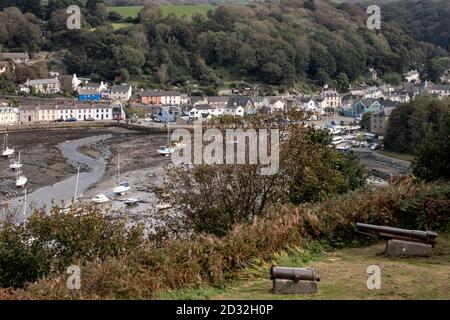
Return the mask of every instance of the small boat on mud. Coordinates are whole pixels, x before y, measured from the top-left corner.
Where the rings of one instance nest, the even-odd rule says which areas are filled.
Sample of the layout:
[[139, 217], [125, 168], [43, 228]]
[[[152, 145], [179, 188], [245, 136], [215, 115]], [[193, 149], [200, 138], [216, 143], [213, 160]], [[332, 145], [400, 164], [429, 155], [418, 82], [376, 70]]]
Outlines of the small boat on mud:
[[136, 198], [128, 198], [130, 199], [126, 199], [124, 202], [127, 206], [131, 206], [136, 205], [140, 202], [140, 200]]
[[17, 171], [15, 185], [16, 183], [16, 187], [20, 188], [25, 186], [26, 185], [28, 181], [27, 177], [23, 175], [21, 171]]
[[10, 163], [9, 168], [12, 169], [17, 170], [21, 168], [22, 166], [22, 164], [20, 160], [20, 151], [19, 153], [17, 162], [14, 158]]
[[100, 194], [96, 195], [93, 199], [92, 197], [91, 202], [98, 204], [106, 203], [110, 201], [110, 200], [106, 195], [102, 194]]
[[8, 157], [14, 154], [15, 150], [8, 145], [8, 133], [6, 132], [4, 136], [4, 138], [2, 150], [2, 156], [4, 157]]
[[116, 195], [123, 195], [130, 190], [130, 186], [128, 182], [123, 182], [119, 183], [120, 179], [120, 155], [118, 155], [118, 162], [117, 171], [118, 169], [117, 176], [118, 186], [113, 189], [113, 193]]

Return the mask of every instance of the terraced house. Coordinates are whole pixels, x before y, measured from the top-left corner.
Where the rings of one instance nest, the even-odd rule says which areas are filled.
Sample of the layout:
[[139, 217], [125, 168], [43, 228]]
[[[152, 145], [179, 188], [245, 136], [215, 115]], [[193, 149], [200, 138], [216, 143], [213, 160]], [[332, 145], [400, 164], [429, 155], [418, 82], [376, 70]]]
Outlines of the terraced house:
[[166, 105], [180, 105], [182, 96], [180, 92], [174, 91], [145, 91], [140, 94], [141, 102], [141, 103], [145, 104]]
[[113, 110], [114, 106], [106, 104], [64, 104], [60, 105], [22, 105], [19, 114], [20, 123], [50, 122], [55, 121], [59, 119], [66, 120], [70, 118], [74, 118], [78, 121], [89, 120], [113, 120]]
[[31, 80], [29, 79], [25, 82], [23, 87], [22, 88], [26, 88], [29, 90], [23, 89], [22, 90], [22, 92], [29, 93], [33, 91], [33, 89], [36, 93], [45, 94], [56, 94], [60, 92], [61, 92], [61, 84], [58, 78], [52, 78], [48, 79], [35, 79]]
[[8, 106], [0, 106], [0, 125], [12, 125], [18, 123], [19, 119], [19, 109], [10, 107]]
[[122, 85], [114, 85], [111, 89], [110, 96], [111, 100], [128, 101], [130, 100], [132, 93], [132, 87], [129, 85], [126, 84]]
[[11, 52], [9, 53], [0, 53], [0, 60], [8, 60], [12, 61], [16, 64], [21, 64], [30, 62], [29, 61], [29, 56], [27, 52]]

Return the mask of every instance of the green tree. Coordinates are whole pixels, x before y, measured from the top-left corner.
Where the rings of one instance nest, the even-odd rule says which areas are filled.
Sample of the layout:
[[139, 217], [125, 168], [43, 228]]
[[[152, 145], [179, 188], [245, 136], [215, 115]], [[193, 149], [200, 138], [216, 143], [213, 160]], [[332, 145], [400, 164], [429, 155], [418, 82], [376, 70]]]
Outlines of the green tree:
[[366, 113], [364, 113], [360, 122], [361, 128], [368, 131], [371, 131], [371, 121], [372, 113], [368, 112]]
[[444, 119], [436, 132], [432, 127], [428, 128], [421, 144], [417, 148], [415, 154], [415, 158], [412, 165], [412, 171], [415, 176], [426, 181], [430, 181], [442, 179], [449, 180], [450, 176], [450, 114], [447, 114], [445, 121]]

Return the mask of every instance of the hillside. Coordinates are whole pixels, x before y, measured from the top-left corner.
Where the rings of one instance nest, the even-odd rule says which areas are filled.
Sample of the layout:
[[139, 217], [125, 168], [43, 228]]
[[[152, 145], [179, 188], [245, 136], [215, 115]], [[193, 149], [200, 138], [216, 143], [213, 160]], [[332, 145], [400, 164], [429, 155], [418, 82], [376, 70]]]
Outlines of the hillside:
[[[112, 15], [101, 1], [88, 1], [83, 9], [85, 19], [81, 33], [65, 29], [64, 13], [59, 8], [48, 8], [46, 30], [50, 31], [45, 41], [39, 36], [45, 25], [31, 14], [21, 14], [11, 9], [7, 9], [0, 13], [0, 44], [8, 51], [26, 50], [32, 54], [41, 50], [67, 52], [64, 63], [60, 67], [64, 72], [90, 76], [96, 80], [117, 80], [145, 87], [179, 87], [189, 92], [198, 85], [203, 93], [216, 94], [219, 88], [243, 80], [287, 89], [294, 88], [305, 90], [327, 84], [340, 88], [347, 88], [348, 84], [362, 82], [369, 67], [375, 68], [381, 76], [394, 73], [401, 74], [412, 68], [422, 69], [430, 64], [431, 58], [449, 54], [437, 45], [415, 40], [394, 23], [384, 23], [382, 30], [369, 30], [366, 25], [367, 14], [361, 7], [348, 3], [336, 4], [326, 0], [283, 0], [279, 2], [261, 2], [242, 5], [229, 3], [218, 7], [210, 15], [204, 7], [197, 16], [195, 6], [149, 6], [138, 14], [137, 9], [121, 8], [129, 18]], [[39, 13], [31, 4], [21, 5], [23, 11]], [[444, 15], [438, 19], [448, 21]], [[185, 12], [190, 18], [181, 17]], [[176, 16], [167, 15], [173, 11]], [[20, 22], [20, 29], [14, 21]]]
[[[450, 273], [450, 234], [440, 235], [439, 242], [431, 258], [395, 258], [382, 256], [385, 244], [381, 243], [367, 247], [351, 248], [323, 253], [313, 253], [298, 249], [288, 250], [276, 256], [273, 262], [285, 266], [314, 268], [321, 276], [318, 293], [312, 296], [306, 295], [276, 295], [271, 292], [272, 283], [269, 277], [270, 264], [266, 263], [261, 266], [248, 269], [236, 280], [225, 286], [219, 287], [208, 287], [195, 290], [167, 291], [159, 295], [157, 299], [190, 299], [241, 300], [252, 299], [256, 300], [331, 299], [345, 300], [352, 299], [450, 299], [450, 283], [441, 281]], [[378, 265], [381, 270], [381, 290], [369, 290], [366, 286], [367, 275], [366, 268], [370, 265]], [[428, 272], [432, 268], [433, 272]]]
[[[147, 57], [127, 61], [127, 65], [133, 65], [124, 72], [125, 65], [119, 61], [114, 49], [108, 50], [107, 39], [104, 31], [93, 34], [83, 34], [79, 42], [86, 44], [83, 49], [75, 42], [71, 55], [67, 57], [68, 71], [83, 74], [92, 73], [100, 78], [112, 79], [118, 74], [125, 78], [141, 81], [145, 78], [148, 84], [169, 85], [182, 85], [189, 80], [195, 80], [214, 91], [227, 78], [242, 78], [274, 85], [291, 87], [310, 79], [314, 83], [320, 85], [337, 81], [344, 85], [349, 81], [354, 81], [366, 73], [368, 66], [374, 66], [381, 74], [395, 72], [401, 73], [408, 69], [425, 64], [435, 51], [431, 45], [416, 42], [392, 25], [385, 25], [381, 32], [368, 30], [365, 26], [366, 14], [358, 7], [346, 4], [338, 6], [323, 0], [291, 0], [278, 3], [257, 3], [244, 6], [229, 4], [218, 7], [214, 14], [190, 21], [165, 16], [162, 10], [155, 6], [147, 8], [141, 15], [138, 24], [128, 31], [122, 30], [113, 37], [119, 39], [119, 46], [133, 47], [136, 51], [131, 56]], [[96, 43], [88, 39], [93, 37], [101, 40], [107, 51], [92, 47]], [[88, 63], [79, 58], [87, 51], [93, 53]], [[136, 48], [137, 37], [148, 39]], [[114, 68], [102, 66], [106, 63], [120, 67]]]

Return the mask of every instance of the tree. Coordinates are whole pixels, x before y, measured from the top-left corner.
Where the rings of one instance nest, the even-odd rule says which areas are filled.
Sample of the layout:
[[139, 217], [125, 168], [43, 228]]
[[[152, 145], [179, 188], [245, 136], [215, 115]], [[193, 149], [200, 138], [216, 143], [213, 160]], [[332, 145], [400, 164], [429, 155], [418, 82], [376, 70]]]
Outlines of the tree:
[[339, 90], [343, 91], [347, 91], [349, 87], [349, 80], [348, 76], [344, 73], [343, 74], [342, 72], [337, 75], [336, 79]]
[[[157, 193], [161, 201], [170, 204], [175, 216], [169, 215], [170, 227], [177, 226], [171, 232], [205, 232], [221, 236], [227, 233], [236, 223], [248, 223], [253, 217], [263, 215], [270, 206], [288, 202], [296, 203], [315, 202], [365, 185], [366, 174], [355, 157], [345, 156], [328, 146], [331, 139], [329, 134], [326, 130], [307, 129], [299, 125], [289, 127], [289, 138], [281, 147], [279, 156], [280, 166], [278, 173], [268, 176], [261, 175], [261, 164], [204, 164], [180, 166], [170, 166], [167, 170], [167, 177], [162, 188], [157, 188]], [[250, 126], [254, 128], [265, 128], [264, 121], [256, 118], [248, 119], [248, 125], [241, 117], [235, 118], [227, 116], [213, 121], [209, 125], [222, 130], [229, 128], [241, 128]], [[274, 115], [265, 122], [268, 125], [276, 123], [279, 128], [284, 126], [285, 114]], [[296, 119], [295, 114], [289, 114], [289, 119]]]
[[165, 85], [168, 79], [168, 68], [166, 64], [160, 64], [162, 65], [158, 68], [157, 75], [159, 80], [162, 85]]
[[361, 128], [365, 130], [370, 132], [371, 130], [371, 121], [372, 113], [368, 112], [366, 113], [364, 113], [360, 122]]
[[450, 176], [450, 114], [447, 114], [436, 132], [431, 126], [428, 128], [421, 144], [417, 148], [415, 154], [415, 158], [412, 165], [412, 171], [415, 176], [426, 181], [430, 181], [442, 179], [449, 180]]

